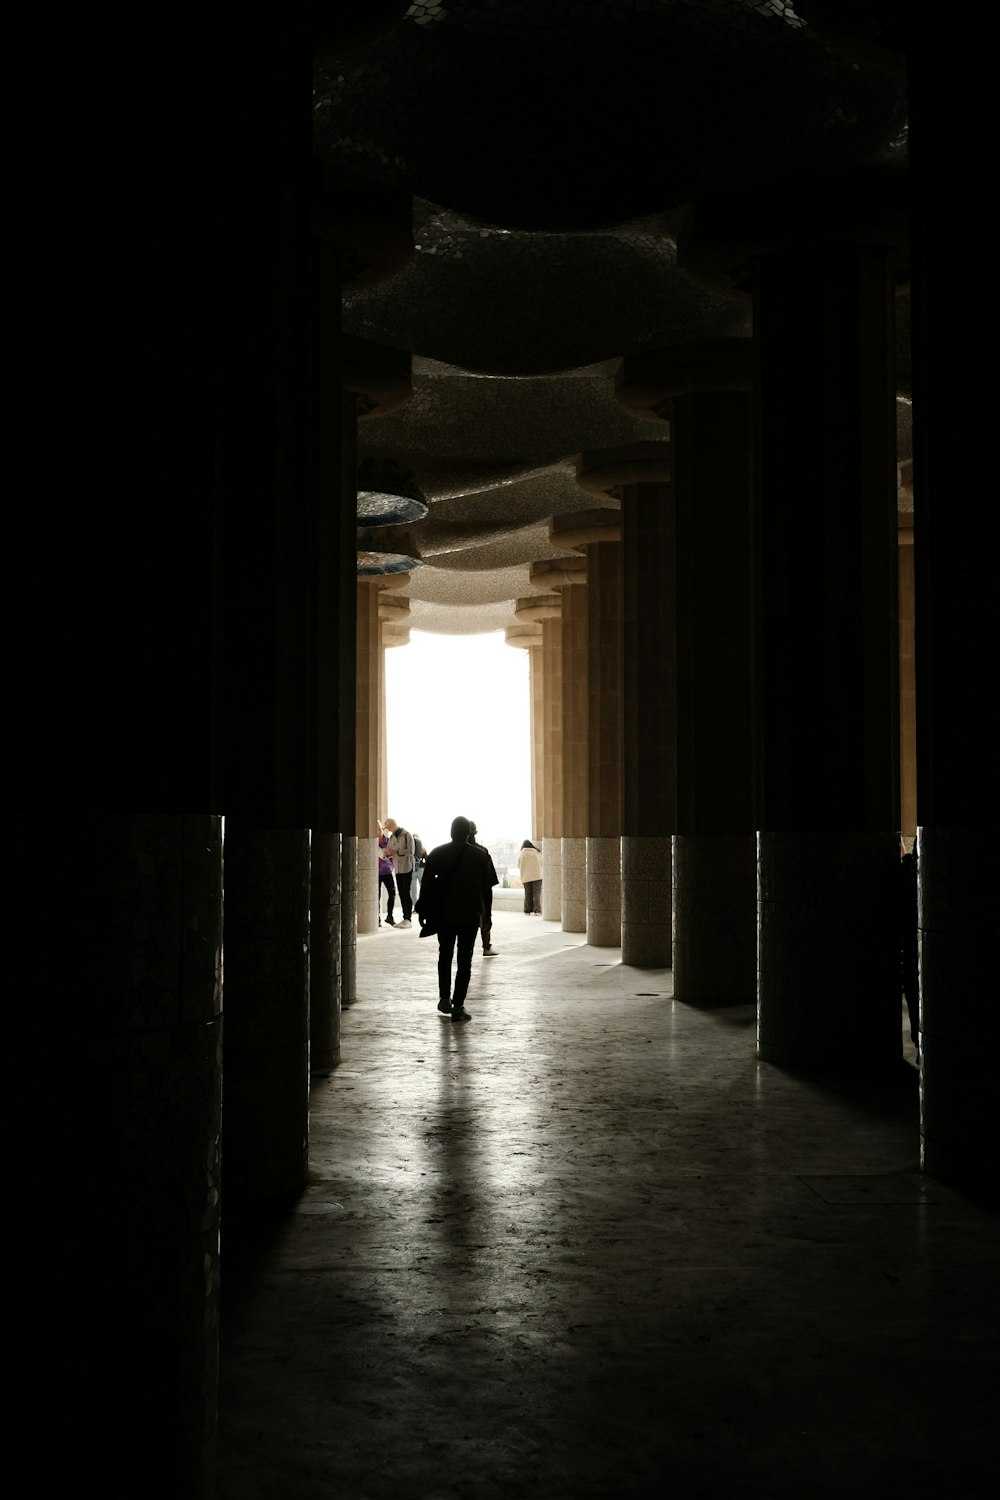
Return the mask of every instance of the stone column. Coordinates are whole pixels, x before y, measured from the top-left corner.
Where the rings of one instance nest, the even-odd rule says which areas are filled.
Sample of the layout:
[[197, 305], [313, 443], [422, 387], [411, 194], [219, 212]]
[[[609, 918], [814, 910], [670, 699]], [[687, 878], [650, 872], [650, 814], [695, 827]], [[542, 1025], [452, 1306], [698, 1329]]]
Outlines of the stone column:
[[[411, 357], [406, 351], [394, 349], [352, 336], [341, 337], [342, 423], [344, 432], [342, 494], [350, 499], [349, 533], [352, 553], [355, 557], [356, 535], [358, 438], [372, 422], [406, 402], [412, 394]], [[349, 610], [341, 623], [342, 650], [351, 663], [351, 684], [338, 707], [343, 742], [342, 764], [351, 774], [341, 782], [342, 825], [344, 829], [341, 875], [341, 993], [343, 1006], [354, 1002], [357, 991], [356, 942], [358, 927], [357, 755], [358, 727], [354, 715], [344, 711], [344, 704], [356, 704], [356, 685], [358, 588], [356, 569], [352, 564]], [[344, 251], [341, 273], [354, 284], [380, 278], [392, 265], [359, 268], [354, 255]]]
[[917, 832], [917, 726], [916, 703], [914, 531], [913, 490], [913, 462], [909, 460], [899, 465], [897, 510], [899, 558], [898, 590], [899, 594], [899, 682], [900, 704], [900, 785], [901, 833], [910, 848]]
[[[559, 628], [562, 602], [557, 592], [518, 599], [515, 604], [515, 618], [524, 625], [540, 625], [542, 633], [543, 681], [541, 697], [544, 728], [542, 770], [543, 786], [541, 838], [543, 850], [542, 910], [546, 920], [559, 920], [562, 897], [561, 847], [563, 762], [562, 757], [562, 655]], [[546, 896], [546, 882], [551, 882], [555, 888]]]
[[309, 983], [310, 1071], [313, 1077], [327, 1077], [340, 1060], [342, 992], [342, 839], [340, 834], [314, 831], [312, 835], [310, 864]]
[[505, 628], [505, 642], [512, 647], [526, 650], [528, 654], [529, 668], [531, 758], [531, 820], [530, 835], [533, 839], [540, 838], [538, 831], [540, 824], [540, 797], [542, 774], [542, 731], [543, 709], [541, 654], [542, 632], [540, 624], [521, 624]]
[[672, 485], [630, 485], [623, 494], [626, 565], [626, 723], [639, 751], [626, 754], [626, 815], [637, 827], [673, 829], [673, 975], [675, 999], [702, 1005], [754, 1002], [756, 992], [756, 813], [754, 775], [750, 447], [752, 347], [747, 339], [704, 340], [626, 359], [618, 374], [617, 399], [635, 414], [671, 421]]
[[[587, 822], [587, 942], [593, 946], [620, 947], [622, 938], [621, 883], [621, 754], [622, 750], [621, 695], [621, 520], [618, 510], [609, 508], [555, 517], [549, 527], [553, 544], [575, 555], [586, 548], [587, 584], [588, 817]], [[592, 477], [602, 461], [600, 455], [584, 455], [578, 467], [578, 481], [592, 490]]]
[[357, 930], [362, 933], [376, 930], [378, 921], [377, 844], [378, 793], [380, 760], [381, 652], [379, 638], [378, 600], [382, 579], [377, 578], [358, 580], [357, 655], [356, 824], [358, 843], [357, 904], [358, 911]]
[[[700, 209], [682, 260], [690, 269], [710, 263], [753, 291], [756, 367], [754, 416], [759, 827], [758, 848], [758, 1044], [760, 1057], [783, 1065], [865, 1070], [896, 1067], [901, 1057], [900, 979], [896, 897], [899, 854], [897, 564], [892, 246], [900, 235], [902, 183], [892, 171], [810, 181], [807, 193], [781, 192]], [[850, 952], [849, 977], [833, 958], [837, 951]], [[817, 787], [822, 788], [822, 823], [817, 821]]]
[[532, 564], [530, 576], [533, 587], [559, 589], [562, 596], [561, 634], [563, 671], [562, 676], [563, 761], [561, 866], [563, 931], [586, 932], [587, 893], [588, 759], [588, 626], [586, 558], [567, 554], [564, 558], [545, 559]]
[[[154, 1458], [160, 1472], [139, 1488], [155, 1497], [213, 1495], [219, 1308], [222, 873], [220, 818], [212, 816], [49, 816], [5, 820], [5, 973], [23, 1065], [11, 1069], [7, 1104], [25, 1132], [7, 1184], [34, 1224], [31, 1258], [41, 1284], [27, 1311], [14, 1317], [15, 1350], [28, 1336], [59, 1353], [47, 1375], [45, 1430], [101, 1454], [101, 1493], [133, 1494], [141, 1464]], [[46, 1470], [71, 1476], [83, 1448], [75, 1446], [72, 1464], [61, 1451], [46, 1457]], [[54, 942], [53, 907], [43, 894], [56, 874], [62, 892]], [[106, 1431], [109, 1398], [125, 1425], [112, 1443]], [[39, 1073], [26, 1059], [44, 1059], [46, 1104], [39, 1110]], [[39, 1166], [59, 1162], [57, 1179]]]
[[[1000, 655], [1000, 619], [996, 573], [998, 550], [995, 462], [990, 439], [995, 402], [991, 382], [972, 375], [968, 293], [981, 246], [989, 243], [990, 196], [981, 190], [979, 153], [968, 151], [969, 140], [984, 140], [990, 127], [989, 56], [974, 28], [952, 27], [943, 47], [931, 11], [914, 6], [909, 67], [913, 235], [912, 278], [914, 560], [915, 564], [922, 1162], [925, 1171], [971, 1193], [997, 1200], [1000, 1184], [994, 1045], [998, 890], [996, 786], [996, 663]], [[961, 203], [961, 224], [941, 206]]]
[[308, 830], [260, 828], [237, 817], [226, 817], [225, 837], [226, 936], [225, 940], [226, 1030], [225, 1083], [225, 1168], [227, 1197], [236, 1200], [279, 1200], [296, 1195], [305, 1184], [308, 1155], [310, 842]]

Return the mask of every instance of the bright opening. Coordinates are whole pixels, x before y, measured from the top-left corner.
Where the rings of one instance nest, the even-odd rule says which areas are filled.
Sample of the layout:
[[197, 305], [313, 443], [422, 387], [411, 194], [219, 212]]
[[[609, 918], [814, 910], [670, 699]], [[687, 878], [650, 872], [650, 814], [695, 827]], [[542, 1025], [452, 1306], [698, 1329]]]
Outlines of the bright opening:
[[516, 853], [524, 839], [536, 835], [531, 825], [530, 690], [528, 652], [507, 646], [502, 632], [473, 636], [438, 635], [413, 630], [409, 644], [385, 652], [388, 807], [379, 810], [379, 817], [391, 816], [420, 837], [428, 849], [448, 840], [451, 819], [460, 813], [477, 822], [479, 842], [489, 848], [502, 879], [504, 866], [516, 865]]

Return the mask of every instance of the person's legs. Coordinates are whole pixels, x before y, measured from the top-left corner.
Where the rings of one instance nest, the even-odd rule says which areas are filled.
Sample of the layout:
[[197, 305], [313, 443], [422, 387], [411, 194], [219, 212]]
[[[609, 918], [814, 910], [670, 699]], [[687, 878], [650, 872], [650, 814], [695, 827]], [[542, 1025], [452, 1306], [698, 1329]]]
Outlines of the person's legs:
[[525, 914], [531, 914], [533, 907], [533, 888], [534, 882], [526, 881], [523, 886], [523, 909]]
[[439, 999], [443, 1002], [451, 1002], [451, 968], [456, 939], [456, 929], [452, 927], [439, 927], [437, 936], [439, 945], [438, 964]]
[[383, 885], [387, 893], [387, 920], [389, 924], [393, 924], [393, 913], [395, 896], [395, 892], [392, 878], [388, 874], [380, 873], [379, 878], [380, 889]]
[[482, 938], [483, 952], [487, 951], [491, 945], [491, 916], [484, 916], [481, 920], [480, 927]]
[[411, 872], [396, 873], [396, 884], [398, 888], [401, 904], [403, 921], [410, 921], [412, 913], [411, 884]]
[[[476, 926], [463, 926], [451, 931], [456, 932], [458, 949], [453, 999], [453, 1010], [464, 1010], [464, 1002], [467, 995], [471, 976], [471, 966], [476, 937], [480, 929]], [[449, 974], [450, 972], [450, 952], [449, 954]]]

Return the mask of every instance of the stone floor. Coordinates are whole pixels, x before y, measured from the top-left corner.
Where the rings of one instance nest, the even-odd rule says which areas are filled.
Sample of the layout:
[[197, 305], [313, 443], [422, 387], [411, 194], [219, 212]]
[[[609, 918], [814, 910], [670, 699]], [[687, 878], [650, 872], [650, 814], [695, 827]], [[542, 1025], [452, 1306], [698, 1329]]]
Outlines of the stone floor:
[[672, 1002], [670, 972], [622, 968], [618, 951], [593, 949], [548, 921], [501, 910], [493, 928], [498, 957], [474, 959], [469, 1025], [454, 1026], [436, 1014], [435, 943], [386, 926], [359, 941], [359, 1000], [344, 1016], [342, 1067], [314, 1087], [310, 1185], [293, 1213], [267, 1227], [224, 1222], [222, 1394], [219, 1490], [221, 1500], [491, 1500], [512, 1497], [744, 1497], [798, 1500], [994, 1496], [998, 1489], [997, 1273], [1000, 1227], [995, 1216], [917, 1173], [917, 1073], [901, 1062], [898, 1079], [854, 1087], [805, 1080], [756, 1061], [752, 1007], [700, 1012]]

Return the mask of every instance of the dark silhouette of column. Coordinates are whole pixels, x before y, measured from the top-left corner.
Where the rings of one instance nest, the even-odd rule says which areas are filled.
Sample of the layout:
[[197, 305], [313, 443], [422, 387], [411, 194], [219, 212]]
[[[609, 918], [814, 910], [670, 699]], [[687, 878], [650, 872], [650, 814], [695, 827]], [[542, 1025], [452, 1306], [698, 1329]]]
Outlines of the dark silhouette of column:
[[[995, 1065], [998, 832], [993, 794], [996, 772], [996, 663], [1000, 654], [1000, 612], [996, 576], [998, 529], [992, 431], [994, 400], [991, 383], [972, 373], [967, 288], [979, 247], [989, 243], [991, 209], [981, 184], [990, 125], [990, 55], [974, 27], [951, 26], [943, 47], [931, 10], [913, 7], [909, 55], [912, 199], [913, 484], [916, 641], [917, 796], [920, 952], [921, 1129], [923, 1170], [971, 1192], [996, 1198], [1000, 1190]], [[960, 215], [943, 211], [946, 204], [961, 204]]]
[[[758, 844], [758, 1046], [762, 1059], [790, 1065], [872, 1070], [898, 1064], [901, 1054], [900, 985], [895, 899], [899, 852], [897, 562], [894, 381], [891, 355], [894, 304], [893, 247], [901, 237], [903, 183], [896, 171], [872, 169], [862, 174], [831, 176], [745, 201], [700, 205], [680, 259], [691, 269], [753, 287], [755, 356], [756, 703], [760, 816]], [[829, 958], [833, 945], [851, 954], [850, 982]]]
[[[626, 560], [626, 703], [626, 722], [639, 749], [626, 755], [626, 817], [635, 827], [673, 829], [673, 996], [694, 1004], [752, 1003], [756, 994], [756, 814], [753, 767], [752, 552], [750, 494], [751, 346], [749, 340], [718, 338], [627, 358], [618, 374], [617, 397], [630, 411], [671, 421], [672, 482], [657, 496], [649, 485], [626, 487], [623, 502]], [[640, 775], [631, 784], [627, 771], [635, 762]]]

